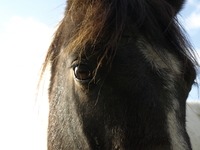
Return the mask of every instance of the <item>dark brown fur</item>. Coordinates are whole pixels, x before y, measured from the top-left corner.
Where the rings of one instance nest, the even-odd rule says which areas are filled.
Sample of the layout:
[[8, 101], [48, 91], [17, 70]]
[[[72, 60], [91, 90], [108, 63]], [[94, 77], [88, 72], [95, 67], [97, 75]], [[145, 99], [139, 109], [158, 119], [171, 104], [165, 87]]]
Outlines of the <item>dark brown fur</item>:
[[[48, 141], [48, 150], [95, 149], [127, 149], [166, 150], [170, 149], [170, 141], [165, 130], [166, 128], [166, 115], [163, 110], [170, 107], [171, 102], [164, 102], [160, 101], [161, 97], [165, 98], [165, 93], [162, 89], [163, 80], [157, 73], [153, 72], [141, 54], [137, 52], [138, 48], [133, 45], [130, 47], [127, 43], [132, 40], [144, 37], [147, 42], [162, 48], [154, 50], [168, 67], [173, 74], [173, 67], [170, 67], [171, 61], [166, 58], [163, 49], [167, 49], [172, 54], [176, 56], [183, 66], [181, 69], [182, 73], [180, 77], [177, 77], [177, 92], [183, 94], [176, 97], [182, 100], [185, 100], [196, 76], [195, 67], [197, 63], [190, 44], [187, 40], [181, 26], [177, 20], [176, 14], [182, 7], [183, 1], [151, 0], [69, 0], [66, 7], [65, 15], [56, 32], [52, 43], [47, 54], [43, 69], [44, 72], [49, 62], [51, 67], [51, 76], [49, 92], [50, 113], [49, 116]], [[83, 58], [92, 62], [94, 74], [93, 79], [87, 86], [82, 85], [76, 86], [68, 69], [72, 66], [68, 65], [73, 61], [74, 57], [81, 62]], [[181, 122], [184, 128], [185, 102], [181, 101], [180, 103], [182, 114]], [[126, 76], [132, 73], [126, 68], [131, 68], [130, 64], [135, 68], [131, 77]], [[119, 77], [113, 83], [111, 76], [119, 73]], [[153, 130], [152, 122], [156, 123], [155, 128], [164, 129], [161, 131]], [[190, 148], [189, 138], [186, 133], [185, 138]], [[129, 52], [125, 49], [132, 49], [134, 46], [135, 52]], [[154, 111], [153, 103], [158, 105]], [[146, 70], [141, 72], [140, 76], [136, 75], [141, 70]], [[162, 93], [161, 95], [157, 95], [155, 91]], [[147, 108], [152, 114], [151, 116], [146, 110]], [[123, 73], [116, 72], [119, 68]], [[128, 64], [123, 69], [122, 64]], [[99, 77], [102, 72], [105, 77]], [[129, 101], [134, 97], [135, 101]], [[133, 55], [131, 59], [126, 58]], [[120, 98], [125, 100], [120, 102]], [[111, 99], [111, 101], [106, 101], [106, 99]], [[148, 77], [144, 74], [149, 73]], [[148, 126], [144, 125], [149, 122]], [[114, 86], [117, 89], [113, 90]], [[159, 111], [160, 115], [157, 115]], [[120, 53], [122, 54], [119, 58]]]

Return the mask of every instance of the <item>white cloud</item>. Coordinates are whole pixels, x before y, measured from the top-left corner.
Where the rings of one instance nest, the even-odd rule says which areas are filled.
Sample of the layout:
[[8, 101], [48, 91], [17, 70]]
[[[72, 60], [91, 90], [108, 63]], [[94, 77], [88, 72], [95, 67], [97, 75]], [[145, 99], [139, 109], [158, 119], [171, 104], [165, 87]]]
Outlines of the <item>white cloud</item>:
[[186, 19], [187, 25], [186, 23], [186, 28], [187, 30], [196, 29], [200, 28], [200, 12], [194, 12]]
[[[1, 69], [4, 69], [5, 73], [0, 75], [4, 75], [5, 78], [8, 77], [14, 73], [15, 77], [20, 79], [23, 75], [23, 80], [27, 79], [38, 73], [37, 71], [41, 65], [44, 58], [46, 52], [51, 41], [51, 38], [53, 34], [53, 29], [50, 28], [44, 24], [32, 19], [33, 18], [24, 19], [20, 17], [16, 16], [11, 18], [9, 22], [4, 23], [4, 31], [0, 31], [0, 54], [1, 52], [0, 61], [0, 65]], [[12, 77], [10, 80], [13, 79]]]
[[190, 30], [192, 29], [196, 29], [200, 28], [200, 2], [195, 0], [189, 0], [189, 2], [191, 9], [193, 9], [192, 13], [190, 14], [188, 18], [186, 18], [186, 29]]
[[189, 3], [193, 3], [194, 0], [188, 0]]
[[39, 149], [37, 144], [40, 144], [39, 132], [36, 127], [39, 126], [34, 118], [33, 111], [35, 100], [35, 91], [38, 77], [38, 73], [46, 52], [51, 41], [51, 37], [53, 34], [53, 29], [31, 18], [26, 19], [16, 16], [11, 18], [9, 22], [4, 23], [4, 30], [0, 30], [0, 66], [1, 70], [0, 79], [0, 104], [0, 116], [1, 120], [0, 129], [0, 140], [1, 141], [0, 149], [9, 150], [15, 149], [26, 150], [28, 149], [33, 150]]
[[191, 5], [195, 5], [195, 7], [198, 3], [199, 5], [199, 0], [187, 0], [187, 2]]
[[[46, 52], [51, 41], [51, 38], [53, 34], [53, 30], [44, 24], [30, 18], [26, 19], [16, 16], [10, 19], [10, 21], [4, 24], [4, 31], [0, 32], [0, 54], [1, 52], [0, 61], [0, 66], [2, 71], [0, 80], [2, 80], [0, 88], [4, 88], [6, 87], [11, 88], [8, 83], [12, 84], [12, 82], [16, 83], [12, 85], [12, 87], [18, 84], [22, 86], [20, 90], [28, 90], [25, 85], [26, 84], [30, 85], [35, 84], [35, 80], [33, 81], [36, 77], [41, 66]], [[20, 91], [15, 93], [19, 95]], [[27, 94], [26, 91], [23, 96]], [[18, 89], [14, 91], [18, 91]], [[11, 96], [13, 95], [8, 95]]]
[[[0, 46], [1, 50], [1, 55], [3, 52], [3, 56], [9, 56], [9, 59], [15, 60], [16, 62], [14, 63], [23, 64], [29, 64], [37, 61], [39, 56], [46, 51], [50, 42], [52, 33], [52, 29], [47, 26], [44, 24], [34, 20], [32, 18], [24, 19], [17, 16], [10, 18], [10, 21], [4, 24], [5, 30], [0, 36], [0, 40], [1, 44]], [[3, 60], [8, 59], [7, 57], [2, 58], [5, 59]]]

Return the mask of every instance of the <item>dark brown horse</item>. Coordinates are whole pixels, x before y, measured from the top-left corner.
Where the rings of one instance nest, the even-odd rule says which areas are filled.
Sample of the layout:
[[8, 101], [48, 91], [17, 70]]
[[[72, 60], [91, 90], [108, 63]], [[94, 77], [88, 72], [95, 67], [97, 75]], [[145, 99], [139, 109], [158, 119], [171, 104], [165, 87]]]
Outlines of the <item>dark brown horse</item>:
[[43, 72], [49, 64], [51, 68], [51, 76], [49, 90], [49, 111], [48, 134], [48, 150], [117, 150], [191, 150], [190, 140], [185, 128], [185, 107], [188, 94], [195, 79], [196, 75], [195, 67], [197, 63], [191, 47], [185, 36], [182, 28], [177, 20], [176, 15], [183, 6], [184, 0], [68, 0], [64, 18], [60, 23], [46, 57]]

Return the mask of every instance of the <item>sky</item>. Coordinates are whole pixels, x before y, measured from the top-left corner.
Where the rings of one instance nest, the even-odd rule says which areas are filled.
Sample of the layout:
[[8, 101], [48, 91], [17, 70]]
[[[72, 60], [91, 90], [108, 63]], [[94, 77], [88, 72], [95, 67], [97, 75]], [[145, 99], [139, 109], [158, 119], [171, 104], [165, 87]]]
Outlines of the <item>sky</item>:
[[[0, 22], [0, 66], [1, 70], [0, 79], [0, 103], [1, 101], [0, 110], [0, 116], [1, 120], [0, 127], [0, 149], [7, 150], [19, 149], [22, 150], [40, 150], [37, 146], [40, 141], [38, 127], [38, 125], [35, 120], [36, 119], [32, 112], [34, 108], [35, 100], [35, 90], [38, 79], [39, 71], [46, 52], [51, 41], [52, 36], [57, 24], [62, 18], [65, 6], [65, 0], [47, 0], [49, 1], [39, 0], [30, 1], [24, 0], [0, 0], [0, 15], [1, 13]], [[189, 35], [190, 40], [196, 50], [200, 54], [200, 0], [187, 0], [183, 10], [181, 12], [179, 17]], [[191, 92], [188, 100], [199, 100], [197, 88], [194, 87]]]

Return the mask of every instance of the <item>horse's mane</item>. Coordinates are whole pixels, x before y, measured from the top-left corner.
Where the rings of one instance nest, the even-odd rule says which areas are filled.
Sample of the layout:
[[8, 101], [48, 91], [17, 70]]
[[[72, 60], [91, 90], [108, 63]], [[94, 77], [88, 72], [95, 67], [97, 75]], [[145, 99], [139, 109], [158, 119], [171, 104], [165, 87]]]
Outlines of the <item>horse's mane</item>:
[[[172, 6], [165, 0], [95, 0], [68, 0], [67, 6], [64, 17], [61, 21], [57, 30], [55, 33], [53, 41], [49, 48], [43, 68], [43, 73], [48, 63], [52, 62], [52, 67], [56, 67], [56, 63], [60, 56], [67, 56], [68, 53], [77, 51], [83, 54], [88, 47], [95, 53], [99, 52], [98, 64], [101, 65], [102, 61], [106, 58], [108, 63], [111, 63], [115, 55], [117, 44], [121, 37], [124, 30], [130, 28], [134, 33], [134, 34], [145, 38], [145, 40], [152, 44], [159, 45], [167, 49], [176, 50], [172, 52], [183, 60], [184, 68], [190, 69], [190, 70], [195, 76], [194, 66], [198, 64], [195, 58], [195, 56], [190, 43], [185, 35], [185, 32], [176, 18], [176, 13], [181, 9], [177, 6]], [[170, 60], [165, 60], [165, 56], [162, 54], [162, 50], [157, 49], [156, 52], [166, 63]], [[96, 48], [100, 44], [100, 49]]]

